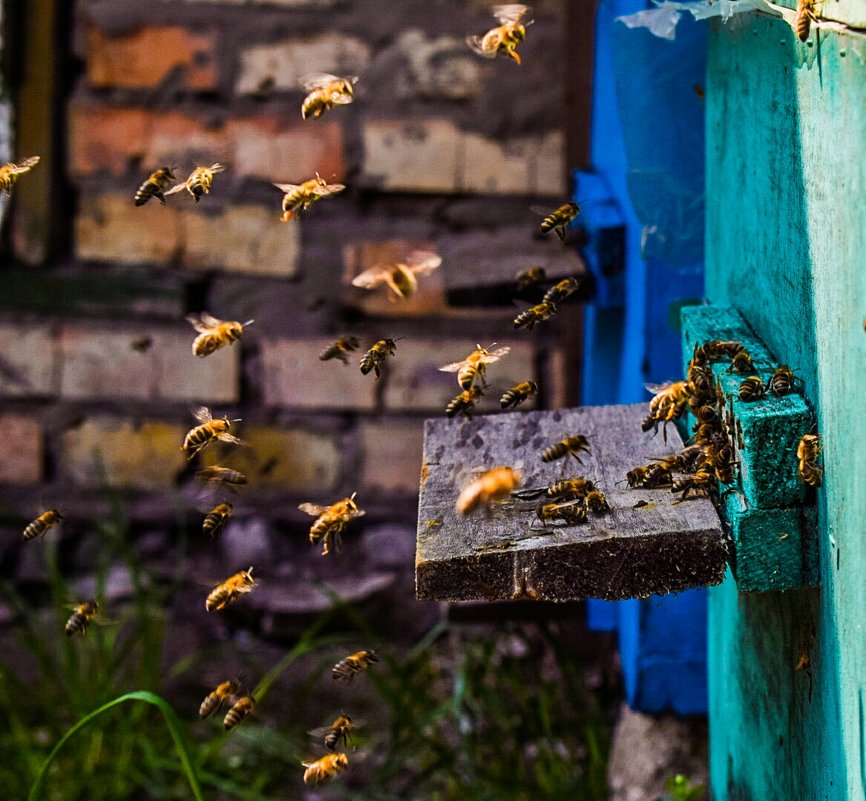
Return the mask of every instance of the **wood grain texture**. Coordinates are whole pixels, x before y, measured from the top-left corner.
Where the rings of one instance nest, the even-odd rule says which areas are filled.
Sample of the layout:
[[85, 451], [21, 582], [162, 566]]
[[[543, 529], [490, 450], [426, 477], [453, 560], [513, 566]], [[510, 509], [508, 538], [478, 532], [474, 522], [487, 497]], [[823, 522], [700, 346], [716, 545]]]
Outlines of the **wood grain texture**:
[[[683, 445], [673, 426], [668, 426], [668, 442], [640, 430], [640, 421], [646, 414], [646, 404], [626, 406], [586, 407], [564, 410], [502, 414], [458, 420], [434, 419], [426, 422], [416, 559], [416, 595], [423, 600], [489, 600], [528, 597], [540, 600], [566, 601], [590, 597], [616, 599], [662, 594], [720, 582], [725, 570], [726, 544], [715, 509], [708, 498], [694, 498], [678, 504], [669, 489], [633, 490], [625, 483], [625, 472], [653, 457], [675, 452]], [[464, 518], [457, 517], [455, 498], [478, 472], [497, 466], [515, 466], [523, 471], [523, 488], [542, 486], [579, 474], [595, 481], [607, 496], [613, 511], [601, 516], [590, 515], [587, 524], [542, 526], [535, 516], [536, 501], [510, 500]], [[541, 463], [541, 450], [570, 434], [586, 434], [592, 453], [583, 455], [583, 467], [573, 460]], [[645, 501], [654, 506], [634, 509], [636, 502]]]

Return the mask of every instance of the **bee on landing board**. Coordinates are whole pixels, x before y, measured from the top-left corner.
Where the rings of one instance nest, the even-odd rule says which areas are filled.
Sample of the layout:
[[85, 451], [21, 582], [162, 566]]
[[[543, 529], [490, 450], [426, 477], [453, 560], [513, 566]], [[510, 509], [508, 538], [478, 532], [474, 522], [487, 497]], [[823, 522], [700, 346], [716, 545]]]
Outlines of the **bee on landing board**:
[[547, 503], [539, 506], [536, 510], [536, 517], [544, 524], [552, 523], [558, 520], [562, 520], [568, 525], [578, 525], [587, 521], [587, 508], [582, 498], [567, 501]]
[[738, 390], [738, 396], [741, 401], [750, 402], [758, 400], [764, 397], [766, 388], [762, 380], [759, 376], [750, 376], [741, 383]]
[[777, 397], [781, 397], [790, 393], [794, 388], [797, 380], [792, 369], [787, 365], [781, 365], [774, 369], [771, 377], [767, 383], [767, 388]]
[[500, 398], [500, 405], [502, 409], [514, 408], [529, 399], [537, 396], [539, 391], [538, 383], [532, 381], [524, 381], [506, 391]]
[[255, 710], [256, 702], [252, 695], [246, 694], [231, 698], [231, 705], [224, 718], [224, 729], [227, 731], [234, 729], [248, 716]]
[[361, 650], [350, 655], [341, 660], [334, 665], [331, 672], [333, 680], [338, 680], [348, 685], [352, 684], [355, 676], [360, 673], [366, 670], [373, 664], [378, 662], [379, 658], [375, 651], [371, 650]]
[[585, 452], [589, 453], [589, 444], [586, 435], [570, 435], [544, 449], [541, 455], [542, 462], [548, 463], [565, 457], [572, 456], [582, 464], [580, 457], [580, 452]]
[[207, 695], [200, 706], [199, 713], [200, 717], [204, 719], [220, 709], [221, 705], [240, 693], [240, 682], [237, 680], [227, 680], [218, 685], [212, 692]]
[[673, 479], [670, 470], [661, 464], [651, 464], [653, 465], [639, 466], [627, 472], [626, 479], [630, 488], [645, 489], [653, 489], [672, 485]]
[[34, 520], [26, 526], [23, 532], [23, 537], [25, 541], [30, 540], [42, 535], [54, 526], [60, 523], [64, 518], [61, 512], [55, 509], [51, 509], [42, 513]]
[[237, 601], [240, 596], [253, 590], [257, 583], [252, 574], [253, 566], [247, 570], [239, 572], [231, 576], [223, 582], [215, 586], [208, 595], [206, 601], [206, 611], [218, 611], [224, 609], [228, 605]]
[[519, 485], [522, 479], [521, 473], [513, 468], [504, 466], [494, 468], [477, 477], [464, 488], [456, 500], [456, 508], [459, 515], [464, 516], [482, 508], [488, 511], [492, 503], [507, 498]]
[[338, 184], [328, 184], [326, 180], [320, 177], [317, 173], [315, 178], [310, 179], [299, 185], [275, 183], [272, 185], [284, 192], [282, 203], [283, 214], [280, 218], [282, 222], [287, 222], [307, 209], [317, 200], [335, 194], [344, 190], [346, 185]]
[[510, 352], [511, 348], [507, 346], [491, 351], [478, 345], [476, 349], [460, 362], [454, 362], [443, 366], [438, 369], [444, 372], [457, 372], [458, 385], [464, 390], [471, 390], [477, 379], [482, 385], [486, 385], [486, 368], [488, 364], [494, 363]]
[[359, 728], [363, 725], [360, 721], [353, 723], [352, 718], [348, 715], [343, 713], [329, 726], [317, 728], [308, 733], [314, 737], [324, 737], [323, 741], [324, 747], [329, 751], [334, 753], [341, 744], [347, 748], [351, 730]]
[[358, 349], [360, 343], [356, 336], [347, 335], [338, 339], [334, 342], [323, 349], [319, 355], [319, 359], [323, 361], [337, 359], [341, 361], [345, 364], [349, 363], [348, 354]]
[[226, 169], [225, 166], [219, 163], [215, 163], [207, 167], [196, 167], [190, 174], [184, 183], [179, 184], [164, 192], [165, 197], [171, 195], [186, 189], [197, 203], [203, 195], [209, 194], [215, 174], [222, 172]]
[[428, 251], [413, 251], [406, 257], [405, 262], [388, 265], [376, 265], [362, 272], [351, 281], [352, 285], [360, 288], [372, 290], [384, 284], [389, 290], [388, 298], [392, 302], [407, 300], [417, 291], [418, 283], [418, 276], [428, 275], [435, 271], [442, 264], [442, 259], [438, 254]]
[[600, 514], [612, 510], [604, 494], [599, 490], [593, 490], [587, 494], [584, 501], [587, 510], [596, 514]]
[[23, 159], [19, 164], [9, 162], [0, 166], [0, 190], [10, 196], [13, 187], [21, 175], [28, 173], [32, 168], [38, 164], [40, 160], [40, 156], [35, 156]]
[[151, 197], [156, 197], [162, 205], [166, 204], [165, 198], [163, 193], [171, 184], [175, 182], [176, 178], [172, 167], [161, 167], [152, 173], [139, 187], [134, 196], [134, 203], [136, 207], [141, 206], [148, 202]]
[[65, 631], [67, 636], [72, 636], [76, 634], [86, 635], [88, 626], [98, 614], [99, 608], [97, 601], [92, 599], [83, 603], [73, 606], [74, 611], [65, 624]]
[[218, 418], [213, 418], [207, 407], [198, 407], [192, 414], [201, 423], [188, 432], [181, 447], [185, 451], [191, 451], [187, 459], [192, 459], [195, 455], [212, 442], [218, 440], [235, 444], [243, 444], [241, 440], [229, 433], [232, 421], [237, 423], [240, 419], [230, 420], [226, 417]]
[[709, 495], [714, 486], [717, 479], [714, 473], [708, 468], [703, 467], [693, 474], [686, 475], [672, 483], [671, 488], [671, 493], [676, 493], [681, 492], [681, 498], [674, 503], [679, 503], [686, 500], [690, 492], [706, 495]]
[[188, 315], [186, 319], [198, 333], [192, 344], [192, 353], [198, 357], [206, 357], [222, 347], [232, 344], [242, 337], [244, 327], [252, 324], [254, 320], [249, 320], [244, 323], [233, 321], [227, 322], [218, 319], [205, 312], [198, 314]]
[[358, 80], [358, 76], [340, 77], [324, 73], [302, 76], [300, 82], [307, 94], [302, 104], [302, 119], [316, 118], [334, 105], [350, 104], [355, 96], [353, 86]]
[[580, 213], [580, 204], [574, 201], [569, 201], [552, 210], [537, 206], [531, 207], [532, 211], [543, 216], [540, 226], [542, 233], [555, 232], [560, 241], [565, 241], [568, 227]]
[[204, 534], [207, 534], [213, 540], [220, 534], [227, 524], [233, 512], [233, 504], [224, 502], [217, 505], [213, 510], [208, 513], [204, 519], [202, 528]]
[[530, 7], [519, 4], [496, 5], [491, 9], [495, 18], [499, 21], [500, 25], [488, 31], [483, 36], [469, 35], [466, 40], [471, 49], [483, 57], [492, 59], [499, 55], [513, 59], [516, 63], [521, 64], [521, 58], [516, 51], [517, 46], [524, 41], [526, 34], [526, 27], [533, 21], [529, 18], [531, 11]]
[[377, 341], [364, 355], [361, 359], [359, 364], [362, 374], [366, 375], [373, 371], [377, 379], [381, 376], [381, 366], [388, 356], [392, 356], [396, 354], [396, 340], [389, 338]]
[[357, 506], [354, 492], [351, 497], [344, 498], [328, 506], [321, 506], [309, 503], [298, 505], [300, 510], [317, 517], [310, 529], [309, 537], [312, 544], [323, 543], [322, 555], [327, 556], [334, 545], [339, 552], [340, 546], [340, 536], [347, 523], [354, 518], [363, 516], [367, 513]]
[[329, 780], [335, 776], [341, 771], [348, 767], [348, 758], [346, 754], [341, 752], [335, 752], [327, 755], [313, 762], [301, 762], [302, 766], [306, 768], [303, 778], [305, 784], [315, 786]]

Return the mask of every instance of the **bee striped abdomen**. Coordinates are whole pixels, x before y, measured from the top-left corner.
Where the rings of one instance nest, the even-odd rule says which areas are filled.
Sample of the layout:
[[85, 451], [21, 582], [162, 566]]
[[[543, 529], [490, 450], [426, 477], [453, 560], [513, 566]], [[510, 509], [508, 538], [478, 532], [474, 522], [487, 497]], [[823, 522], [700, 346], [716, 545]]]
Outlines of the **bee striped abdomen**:
[[505, 392], [500, 399], [500, 404], [503, 409], [515, 407], [528, 399], [537, 395], [539, 390], [536, 382], [530, 381], [525, 381], [513, 387]]
[[765, 392], [765, 388], [762, 379], [758, 376], [750, 376], [741, 383], [738, 392], [739, 400], [746, 402], [758, 400], [764, 396]]
[[24, 540], [30, 540], [45, 533], [49, 529], [63, 520], [63, 515], [57, 510], [52, 509], [46, 511], [25, 527], [23, 534]]
[[224, 726], [225, 730], [230, 730], [236, 727], [249, 715], [255, 710], [255, 699], [249, 695], [245, 695], [233, 700], [233, 704], [224, 717]]
[[203, 522], [203, 533], [208, 535], [213, 539], [224, 529], [233, 511], [233, 505], [229, 503], [225, 502], [216, 506], [211, 512], [207, 514]]
[[542, 461], [546, 463], [571, 455], [580, 462], [579, 453], [583, 451], [588, 452], [589, 450], [587, 438], [583, 435], [573, 435], [566, 438], [550, 446], [543, 451], [541, 457]]
[[134, 199], [134, 205], [139, 206], [143, 205], [152, 197], [156, 197], [164, 206], [166, 202], [163, 193], [166, 188], [176, 179], [170, 167], [164, 167], [153, 172], [143, 184], [139, 188], [135, 194]]

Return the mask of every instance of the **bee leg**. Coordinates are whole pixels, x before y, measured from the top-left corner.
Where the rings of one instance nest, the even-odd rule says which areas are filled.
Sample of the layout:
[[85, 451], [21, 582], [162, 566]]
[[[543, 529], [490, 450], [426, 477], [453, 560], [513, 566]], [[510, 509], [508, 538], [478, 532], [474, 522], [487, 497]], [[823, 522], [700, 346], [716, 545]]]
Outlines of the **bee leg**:
[[522, 63], [520, 55], [516, 51], [515, 49], [511, 48], [506, 48], [505, 52], [507, 56], [513, 59], [519, 65]]
[[565, 242], [567, 233], [565, 223], [555, 228], [556, 233], [558, 237], [561, 242]]

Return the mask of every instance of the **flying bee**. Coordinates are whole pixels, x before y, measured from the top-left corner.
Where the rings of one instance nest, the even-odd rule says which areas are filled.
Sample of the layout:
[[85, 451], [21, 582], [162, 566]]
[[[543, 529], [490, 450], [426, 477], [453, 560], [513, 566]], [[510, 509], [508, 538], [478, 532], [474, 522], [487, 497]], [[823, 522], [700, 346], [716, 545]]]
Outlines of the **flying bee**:
[[314, 786], [329, 780], [348, 767], [348, 758], [346, 754], [341, 752], [336, 752], [327, 755], [313, 762], [301, 762], [302, 766], [306, 768], [303, 778], [305, 784]]
[[517, 292], [521, 292], [545, 280], [547, 274], [543, 266], [534, 266], [520, 271], [515, 276]]
[[564, 457], [573, 456], [576, 460], [582, 464], [580, 457], [580, 452], [589, 452], [589, 445], [587, 437], [583, 435], [570, 435], [544, 449], [541, 455], [542, 461], [546, 463], [552, 462]]
[[203, 720], [218, 710], [227, 701], [237, 695], [240, 691], [240, 682], [236, 680], [227, 680], [218, 685], [211, 693], [209, 693], [200, 705], [199, 714]]
[[324, 736], [323, 744], [328, 751], [334, 752], [341, 744], [347, 748], [351, 731], [362, 726], [361, 722], [353, 722], [349, 715], [342, 713], [330, 726], [322, 727], [312, 730], [309, 734], [316, 737]]
[[518, 487], [522, 479], [521, 473], [513, 468], [503, 466], [494, 468], [485, 472], [476, 478], [463, 489], [456, 500], [456, 508], [459, 515], [464, 516], [473, 512], [480, 507], [488, 511], [492, 502], [505, 499]]
[[215, 539], [222, 531], [225, 527], [233, 512], [233, 504], [224, 502], [217, 505], [212, 511], [208, 513], [204, 519], [202, 528], [204, 534], [209, 535], [211, 539]]
[[333, 667], [331, 672], [333, 680], [339, 680], [348, 685], [352, 684], [355, 676], [360, 673], [366, 670], [373, 664], [378, 662], [379, 658], [375, 651], [371, 650], [361, 650], [350, 655], [337, 662]]
[[539, 389], [538, 384], [533, 381], [524, 381], [506, 391], [502, 396], [500, 400], [500, 404], [502, 409], [513, 408], [525, 401], [538, 395]]
[[163, 193], [171, 184], [175, 182], [176, 178], [171, 167], [161, 167], [155, 171], [143, 182], [134, 195], [134, 202], [135, 206], [141, 206], [148, 202], [151, 197], [156, 197], [163, 205], [167, 204]]
[[65, 625], [65, 631], [67, 636], [72, 636], [76, 634], [86, 635], [87, 629], [90, 622], [97, 616], [99, 608], [97, 601], [92, 599], [83, 603], [73, 606], [74, 612], [68, 619]]
[[754, 367], [750, 353], [744, 349], [735, 354], [732, 359], [727, 371], [744, 374], [745, 373], [754, 373]]
[[533, 330], [534, 326], [540, 322], [550, 319], [556, 312], [556, 308], [555, 304], [543, 301], [526, 309], [515, 317], [513, 324], [514, 329], [524, 328], [528, 331]]
[[472, 50], [485, 58], [494, 58], [499, 55], [511, 58], [520, 64], [522, 60], [516, 50], [517, 46], [525, 39], [526, 28], [532, 21], [529, 17], [531, 9], [525, 5], [517, 4], [493, 6], [492, 13], [501, 24], [481, 36], [469, 35], [466, 40]]
[[136, 337], [130, 341], [130, 348], [135, 351], [141, 353], [145, 353], [153, 346], [153, 338], [149, 335], [142, 335]]
[[393, 356], [396, 352], [396, 340], [388, 338], [377, 341], [364, 355], [361, 359], [359, 364], [361, 372], [365, 375], [373, 370], [377, 379], [381, 374], [381, 365], [389, 355]]
[[10, 195], [13, 187], [21, 175], [25, 174], [40, 162], [40, 156], [35, 156], [24, 159], [18, 164], [9, 162], [0, 166], [0, 189], [8, 195]]
[[767, 384], [767, 388], [777, 397], [780, 397], [790, 393], [794, 387], [796, 379], [792, 370], [788, 365], [781, 365], [774, 369], [772, 375]]
[[630, 488], [645, 489], [652, 489], [671, 485], [673, 481], [670, 470], [660, 464], [653, 464], [651, 465], [641, 466], [631, 469], [626, 475], [626, 479]]
[[559, 239], [564, 242], [567, 235], [567, 229], [574, 219], [581, 213], [579, 204], [574, 201], [568, 201], [552, 211], [539, 207], [531, 207], [534, 212], [545, 216], [540, 225], [542, 233], [547, 233], [552, 230], [555, 231]]
[[819, 454], [823, 448], [819, 434], [806, 434], [801, 439], [797, 447], [798, 469], [798, 475], [804, 483], [812, 487], [818, 487], [822, 484], [823, 470], [818, 464]]
[[353, 286], [371, 290], [383, 284], [390, 290], [388, 297], [390, 301], [395, 302], [402, 300], [408, 300], [416, 292], [418, 285], [418, 276], [428, 275], [437, 270], [443, 261], [438, 254], [428, 251], [413, 251], [406, 258], [404, 263], [400, 262], [385, 266], [381, 265], [374, 266], [357, 275], [351, 282]]
[[358, 338], [349, 334], [338, 339], [323, 349], [319, 355], [319, 359], [323, 361], [337, 359], [341, 361], [345, 364], [349, 363], [348, 353], [356, 351], [360, 344]]
[[738, 396], [741, 401], [749, 402], [758, 400], [765, 396], [765, 386], [761, 378], [756, 374], [745, 379], [740, 385], [738, 391]]
[[671, 484], [671, 492], [676, 493], [681, 492], [681, 499], [676, 503], [686, 500], [690, 492], [709, 494], [713, 486], [716, 479], [715, 474], [707, 469], [702, 468], [695, 473], [684, 476]]
[[25, 541], [30, 540], [42, 535], [54, 526], [60, 523], [64, 518], [63, 514], [59, 511], [55, 509], [49, 509], [41, 514], [34, 520], [26, 526], [23, 532], [23, 537]]
[[219, 163], [215, 163], [207, 167], [196, 167], [190, 174], [183, 184], [179, 184], [164, 192], [165, 196], [171, 195], [186, 189], [197, 203], [203, 195], [209, 194], [213, 181], [214, 175], [225, 170], [225, 166]]
[[345, 185], [339, 184], [329, 184], [316, 173], [316, 177], [308, 180], [299, 185], [289, 184], [272, 184], [285, 193], [282, 202], [283, 214], [280, 219], [285, 222], [305, 211], [317, 200], [340, 192], [345, 189]]
[[456, 396], [446, 405], [445, 411], [447, 418], [452, 418], [462, 413], [468, 415], [473, 411], [478, 402], [483, 396], [483, 392], [480, 387], [475, 386], [463, 391]]
[[342, 105], [351, 103], [354, 96], [353, 86], [358, 80], [358, 76], [340, 77], [325, 73], [302, 76], [300, 82], [307, 94], [302, 104], [302, 118], [307, 119], [309, 117], [316, 118], [334, 105]]
[[205, 357], [227, 345], [231, 345], [242, 337], [244, 327], [252, 324], [254, 320], [249, 320], [244, 323], [233, 321], [227, 322], [218, 319], [205, 312], [199, 314], [189, 315], [185, 318], [199, 334], [192, 343], [192, 353], [198, 357]]
[[579, 288], [580, 284], [579, 280], [575, 277], [571, 276], [563, 279], [548, 289], [543, 298], [543, 302], [556, 305], [565, 300]]
[[231, 576], [223, 582], [215, 586], [208, 595], [206, 601], [206, 611], [218, 611], [237, 601], [240, 596], [253, 590], [257, 583], [252, 574], [253, 566], [247, 570], [239, 572]]
[[344, 498], [328, 506], [321, 506], [309, 503], [300, 504], [298, 508], [302, 511], [317, 517], [310, 529], [309, 537], [312, 544], [323, 542], [322, 556], [330, 554], [332, 543], [339, 552], [340, 546], [340, 536], [347, 523], [354, 518], [366, 515], [365, 511], [360, 509], [355, 501], [355, 493], [350, 497]]
[[207, 407], [199, 407], [193, 411], [193, 416], [201, 423], [187, 433], [181, 448], [186, 451], [191, 451], [187, 459], [191, 459], [211, 442], [219, 440], [235, 444], [242, 444], [241, 440], [229, 433], [232, 421], [237, 423], [240, 419], [230, 420], [226, 417], [218, 418], [213, 418]]
[[201, 469], [196, 472], [196, 477], [205, 482], [226, 486], [231, 489], [236, 486], [245, 485], [247, 482], [247, 477], [239, 471], [229, 468], [217, 465], [213, 465]]
[[536, 510], [536, 516], [543, 523], [551, 523], [557, 520], [563, 520], [569, 525], [575, 525], [587, 522], [587, 509], [582, 499], [576, 499], [563, 502], [548, 503], [539, 506]]
[[584, 502], [587, 510], [597, 514], [609, 511], [611, 508], [604, 494], [599, 490], [594, 490], [586, 495]]
[[491, 351], [478, 345], [462, 362], [454, 362], [443, 366], [438, 369], [444, 372], [457, 372], [458, 385], [465, 390], [471, 389], [478, 379], [482, 384], [486, 384], [486, 368], [488, 364], [494, 363], [510, 352], [511, 348], [507, 346]]
[[227, 731], [234, 729], [248, 716], [254, 711], [256, 703], [255, 699], [252, 695], [247, 694], [231, 698], [231, 706], [228, 710], [224, 718], [224, 729]]
[[806, 42], [809, 36], [812, 22], [817, 22], [819, 17], [816, 8], [823, 0], [798, 0], [796, 10], [796, 14], [793, 26], [797, 36], [801, 42]]

